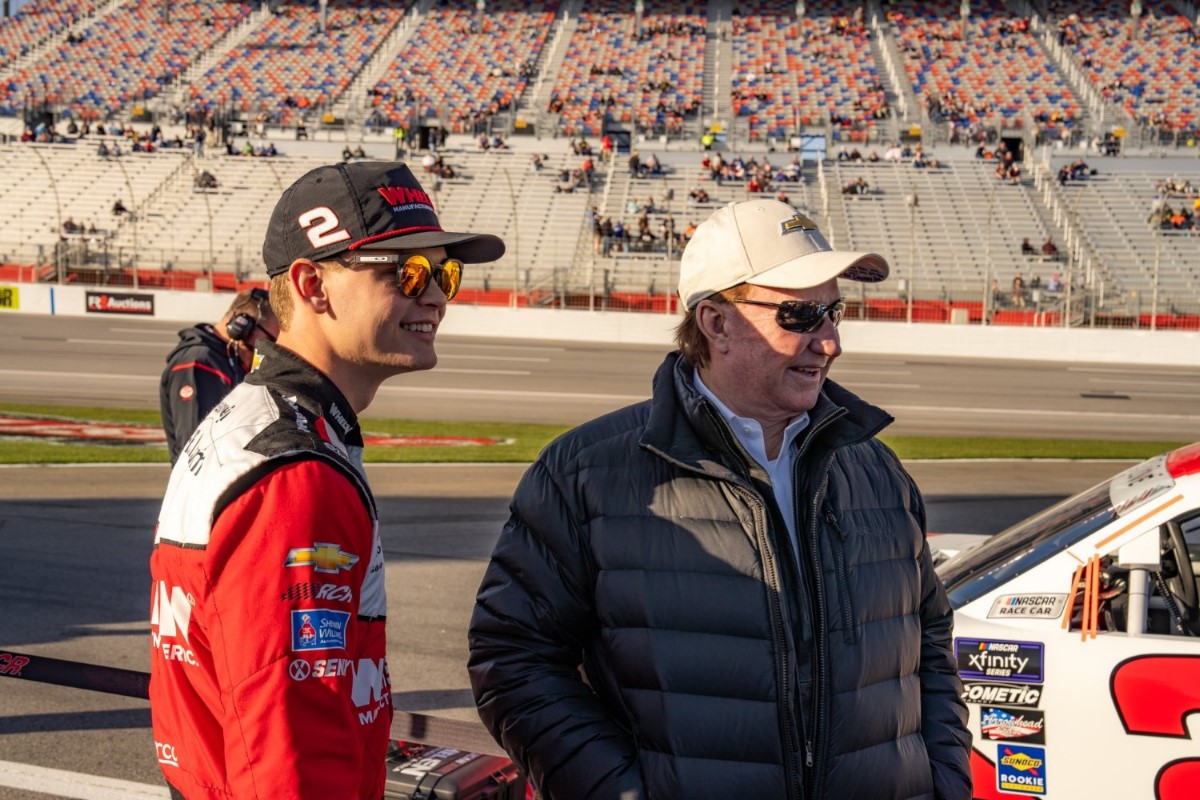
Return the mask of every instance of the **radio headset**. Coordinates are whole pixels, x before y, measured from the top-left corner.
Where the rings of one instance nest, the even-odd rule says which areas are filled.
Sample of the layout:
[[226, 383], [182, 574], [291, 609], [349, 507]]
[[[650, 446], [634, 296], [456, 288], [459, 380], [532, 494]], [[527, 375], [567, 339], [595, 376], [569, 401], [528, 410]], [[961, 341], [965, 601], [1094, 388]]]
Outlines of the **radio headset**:
[[[226, 332], [230, 340], [234, 342], [243, 342], [258, 325], [258, 318], [243, 311], [237, 314], [227, 323]], [[258, 305], [260, 315], [263, 304], [270, 298], [268, 292], [260, 288], [255, 288], [250, 291], [251, 299]]]

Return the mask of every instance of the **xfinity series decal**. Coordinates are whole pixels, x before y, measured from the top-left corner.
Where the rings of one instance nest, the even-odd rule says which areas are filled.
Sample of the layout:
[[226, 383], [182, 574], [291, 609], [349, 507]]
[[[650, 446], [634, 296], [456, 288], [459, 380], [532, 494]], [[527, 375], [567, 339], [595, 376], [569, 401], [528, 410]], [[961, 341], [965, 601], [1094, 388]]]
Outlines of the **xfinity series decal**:
[[1025, 709], [1010, 709], [991, 706], [985, 706], [980, 709], [980, 723], [982, 736], [986, 739], [996, 741], [1018, 741], [1024, 744], [1045, 744], [1045, 725], [1044, 712]]
[[1030, 685], [965, 681], [962, 698], [966, 703], [985, 704], [1000, 704], [1011, 707], [1035, 708], [1039, 706], [1043, 687], [1039, 685]]
[[1043, 664], [1044, 644], [1034, 642], [1016, 642], [997, 640], [955, 639], [955, 650], [959, 675], [964, 680], [995, 679], [1014, 682], [1043, 683]]
[[1047, 789], [1045, 749], [1040, 747], [1028, 747], [1016, 745], [999, 745], [997, 759], [997, 786], [999, 790], [1029, 795], [1044, 796]]
[[345, 648], [347, 624], [350, 614], [348, 612], [325, 609], [308, 609], [291, 612], [292, 648], [294, 652], [321, 650], [340, 650]]
[[1031, 594], [1003, 595], [994, 601], [987, 618], [1010, 618], [1014, 617], [1044, 619], [1056, 619], [1061, 616], [1066, 604], [1067, 594]]

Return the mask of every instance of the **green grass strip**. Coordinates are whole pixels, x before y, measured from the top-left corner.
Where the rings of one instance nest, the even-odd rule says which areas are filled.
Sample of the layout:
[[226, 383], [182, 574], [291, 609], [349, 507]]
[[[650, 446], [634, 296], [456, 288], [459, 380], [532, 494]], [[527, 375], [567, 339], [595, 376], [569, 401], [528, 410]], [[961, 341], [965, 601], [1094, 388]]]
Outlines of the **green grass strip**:
[[[555, 437], [568, 430], [570, 426], [514, 423], [437, 422], [433, 421], [364, 419], [362, 425], [366, 435], [444, 436], [495, 439], [501, 443], [483, 446], [368, 446], [364, 454], [367, 463], [410, 463], [427, 462], [460, 463], [530, 462]], [[1054, 458], [1071, 459], [1145, 459], [1181, 446], [1187, 442], [1151, 442], [1061, 439], [899, 436], [883, 436], [883, 440], [905, 460], [924, 459]], [[114, 445], [67, 443], [31, 438], [0, 439], [0, 464], [121, 463], [152, 463], [168, 461], [165, 445], [126, 444]], [[160, 422], [158, 411], [109, 408], [94, 408], [0, 403], [0, 412], [71, 420], [159, 426]]]

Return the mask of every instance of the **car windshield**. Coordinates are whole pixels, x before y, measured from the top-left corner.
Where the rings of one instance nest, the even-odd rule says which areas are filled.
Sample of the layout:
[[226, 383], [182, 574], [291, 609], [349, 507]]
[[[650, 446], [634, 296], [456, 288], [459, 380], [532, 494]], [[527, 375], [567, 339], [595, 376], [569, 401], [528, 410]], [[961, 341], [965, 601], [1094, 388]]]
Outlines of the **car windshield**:
[[957, 609], [1040, 564], [1046, 559], [1088, 536], [1116, 518], [1119, 509], [1114, 508], [1109, 481], [1066, 500], [992, 537], [978, 547], [966, 551], [940, 565], [937, 571], [945, 584], [951, 604]]

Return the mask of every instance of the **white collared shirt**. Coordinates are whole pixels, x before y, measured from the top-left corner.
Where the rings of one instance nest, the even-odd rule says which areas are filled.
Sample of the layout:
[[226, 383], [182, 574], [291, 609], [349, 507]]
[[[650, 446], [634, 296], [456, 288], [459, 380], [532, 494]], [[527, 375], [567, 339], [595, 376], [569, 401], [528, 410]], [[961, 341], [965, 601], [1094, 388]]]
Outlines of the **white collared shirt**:
[[805, 412], [790, 421], [784, 430], [782, 444], [777, 458], [772, 461], [768, 458], [761, 424], [755, 419], [738, 416], [704, 384], [697, 369], [694, 373], [693, 386], [712, 402], [746, 451], [768, 474], [776, 501], [785, 521], [796, 555], [800, 552], [795, 526], [795, 501], [793, 491], [792, 470], [794, 459], [792, 444], [794, 440], [809, 424], [809, 414]]

